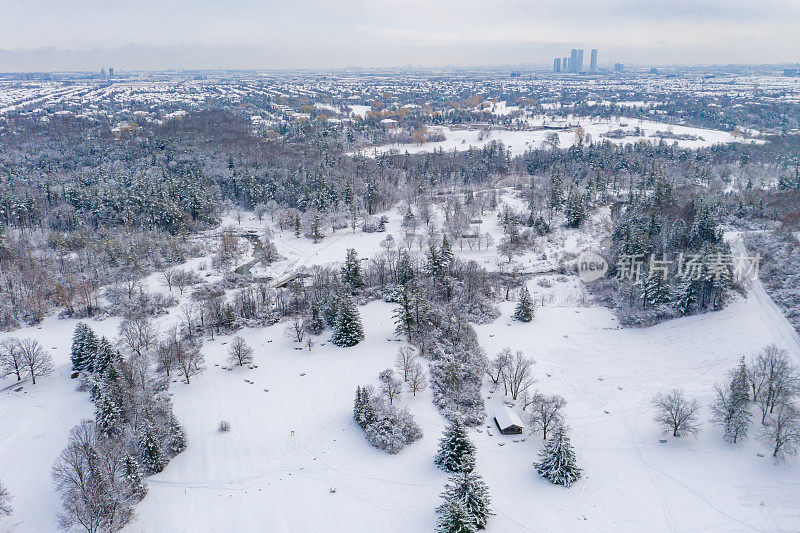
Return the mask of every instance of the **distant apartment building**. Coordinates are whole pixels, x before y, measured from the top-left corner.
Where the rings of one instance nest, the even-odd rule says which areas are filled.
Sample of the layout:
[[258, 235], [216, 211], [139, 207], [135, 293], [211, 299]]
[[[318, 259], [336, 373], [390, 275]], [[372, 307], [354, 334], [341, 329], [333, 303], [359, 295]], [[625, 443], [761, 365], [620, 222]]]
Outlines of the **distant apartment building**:
[[583, 71], [583, 67], [584, 49], [578, 49], [577, 52], [577, 62], [575, 71], [576, 73], [580, 73]]
[[614, 72], [623, 72], [624, 70], [624, 64], [622, 63], [615, 63], [614, 68]]
[[597, 66], [598, 50], [596, 49], [591, 49], [590, 65], [589, 69], [590, 73], [596, 73], [597, 71]]
[[109, 77], [112, 78], [114, 77], [114, 69], [113, 67], [109, 67], [108, 71], [109, 73]]
[[554, 59], [553, 70], [554, 73], [560, 73], [561, 71], [561, 58], [556, 58]]
[[568, 57], [566, 57], [566, 56], [562, 58], [562, 72], [569, 72]]

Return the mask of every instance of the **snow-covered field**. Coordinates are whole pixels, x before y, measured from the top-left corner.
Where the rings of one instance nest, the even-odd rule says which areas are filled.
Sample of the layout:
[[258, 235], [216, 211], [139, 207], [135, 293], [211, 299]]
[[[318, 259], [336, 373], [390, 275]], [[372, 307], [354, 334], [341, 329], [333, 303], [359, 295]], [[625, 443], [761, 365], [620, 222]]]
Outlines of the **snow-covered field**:
[[[800, 462], [796, 457], [775, 466], [753, 435], [735, 446], [724, 443], [720, 429], [708, 422], [714, 382], [722, 380], [741, 355], [750, 355], [775, 342], [800, 363], [800, 342], [757, 282], [747, 298], [739, 298], [720, 312], [677, 319], [648, 329], [620, 329], [608, 309], [578, 306], [572, 295], [582, 288], [572, 278], [551, 288], [540, 288], [535, 277], [528, 285], [535, 299], [554, 292], [529, 325], [509, 320], [514, 302], [501, 303], [502, 317], [475, 330], [490, 359], [505, 346], [534, 358], [535, 387], [547, 393], [559, 393], [567, 399], [566, 416], [584, 477], [568, 490], [537, 477], [532, 465], [542, 444], [540, 436], [500, 436], [490, 419], [504, 398], [486, 382], [487, 422], [469, 433], [478, 447], [477, 468], [490, 487], [495, 513], [486, 531], [788, 531], [800, 529]], [[432, 531], [446, 475], [434, 467], [433, 458], [445, 421], [433, 405], [430, 392], [402, 396], [425, 436], [395, 456], [371, 448], [351, 416], [356, 385], [375, 384], [379, 371], [392, 366], [400, 342], [394, 339], [391, 304], [374, 302], [360, 308], [367, 339], [347, 350], [331, 345], [323, 333], [313, 350], [299, 350], [283, 336], [283, 324], [239, 332], [255, 350], [256, 369], [223, 370], [230, 335], [204, 343], [207, 370], [188, 385], [176, 382], [171, 387], [176, 414], [186, 429], [189, 445], [164, 471], [148, 479], [149, 493], [137, 508], [137, 517], [125, 530], [133, 532], [305, 531], [314, 532]], [[54, 531], [59, 504], [49, 471], [72, 426], [93, 412], [87, 393], [74, 391], [76, 383], [69, 379], [69, 348], [75, 320], [48, 319], [40, 326], [13, 332], [14, 337], [37, 337], [55, 358], [57, 372], [33, 386], [26, 382], [19, 393], [11, 380], [0, 381], [0, 477], [14, 496], [15, 512], [1, 531], [27, 532]], [[355, 247], [362, 258], [376, 254], [386, 233], [364, 234], [341, 230], [316, 245], [282, 231], [273, 239], [285, 259], [264, 272], [276, 277], [302, 266], [341, 261], [347, 248]], [[649, 402], [653, 395], [680, 386], [703, 404], [701, 435], [662, 442]], [[566, 231], [555, 234], [552, 246], [576, 251], [597, 238]], [[114, 337], [118, 320], [89, 321], [96, 332]], [[458, 252], [491, 266], [496, 250]], [[157, 274], [145, 280], [151, 290], [167, 291]], [[497, 234], [497, 222], [488, 214], [481, 230]], [[163, 329], [175, 319], [176, 308], [158, 320]], [[400, 214], [390, 212], [389, 233], [398, 229]], [[222, 419], [230, 421], [232, 431], [220, 434], [216, 427]], [[240, 227], [263, 228], [250, 216]], [[532, 256], [516, 260], [538, 270]]]
[[[572, 146], [576, 141], [575, 129], [579, 126], [597, 142], [604, 140], [601, 134], [620, 129], [630, 132], [639, 126], [641, 135], [632, 135], [621, 138], [608, 138], [610, 142], [617, 144], [631, 144], [642, 141], [659, 142], [659, 138], [654, 136], [658, 132], [670, 132], [676, 135], [688, 134], [698, 138], [693, 140], [678, 140], [665, 138], [665, 142], [671, 144], [676, 141], [679, 146], [687, 148], [699, 148], [721, 143], [740, 142], [762, 142], [746, 140], [723, 131], [667, 124], [654, 121], [621, 118], [599, 121], [588, 119], [584, 117], [571, 117], [566, 122], [575, 127], [567, 130], [534, 129], [530, 130], [509, 130], [493, 126], [488, 132], [479, 127], [471, 129], [460, 129], [452, 127], [429, 127], [430, 131], [437, 130], [445, 134], [445, 140], [421, 144], [407, 143], [398, 143], [366, 148], [360, 152], [368, 156], [377, 153], [384, 153], [395, 150], [401, 153], [423, 153], [441, 149], [446, 152], [461, 151], [471, 148], [479, 148], [493, 141], [501, 142], [515, 154], [521, 154], [530, 148], [541, 148], [550, 133], [557, 133], [561, 147]], [[541, 127], [546, 120], [542, 117], [537, 117], [529, 120], [531, 127]]]

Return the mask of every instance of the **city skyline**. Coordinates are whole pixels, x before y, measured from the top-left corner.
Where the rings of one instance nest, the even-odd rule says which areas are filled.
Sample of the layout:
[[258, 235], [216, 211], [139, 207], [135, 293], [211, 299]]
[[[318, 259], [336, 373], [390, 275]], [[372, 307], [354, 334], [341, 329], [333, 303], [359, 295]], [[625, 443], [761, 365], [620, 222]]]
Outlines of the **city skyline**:
[[211, 69], [220, 67], [234, 69], [339, 68], [348, 66], [379, 67], [411, 64], [427, 66], [546, 65], [564, 49], [603, 49], [600, 65], [609, 66], [602, 58], [634, 65], [792, 64], [800, 60], [800, 45], [793, 22], [800, 19], [800, 1], [745, 1], [732, 5], [721, 0], [679, 1], [666, 7], [655, 1], [612, 0], [601, 5], [585, 0], [522, 2], [518, 0], [502, 0], [489, 10], [472, 0], [454, 10], [446, 3], [347, 0], [336, 4], [319, 0], [298, 4], [238, 0], [222, 5], [189, 2], [185, 0], [127, 2], [100, 4], [91, 0], [66, 0], [61, 2], [0, 0], [0, 71], [98, 70], [103, 65], [116, 64], [120, 70]]

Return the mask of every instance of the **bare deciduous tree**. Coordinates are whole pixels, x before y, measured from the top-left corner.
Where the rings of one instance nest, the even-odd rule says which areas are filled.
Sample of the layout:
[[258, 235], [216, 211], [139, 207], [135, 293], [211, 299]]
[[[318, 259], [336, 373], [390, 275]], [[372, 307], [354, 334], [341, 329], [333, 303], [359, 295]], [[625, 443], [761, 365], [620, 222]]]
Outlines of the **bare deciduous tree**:
[[748, 370], [748, 377], [753, 395], [753, 400], [760, 409], [762, 416], [762, 424], [766, 422], [767, 415], [773, 413], [778, 406], [784, 403], [792, 396], [796, 394], [798, 387], [798, 379], [796, 371], [790, 363], [787, 352], [774, 345], [766, 346]]
[[175, 345], [176, 351], [174, 352], [176, 364], [187, 383], [189, 385], [191, 376], [197, 375], [203, 370], [205, 361], [201, 349], [200, 343], [185, 339], [178, 338]]
[[682, 389], [674, 389], [668, 394], [657, 394], [652, 401], [657, 410], [654, 420], [660, 424], [665, 431], [671, 431], [673, 437], [678, 437], [684, 434], [691, 434], [699, 432], [698, 417], [698, 413], [700, 406], [696, 400], [686, 398]]
[[15, 338], [8, 338], [0, 342], [0, 375], [15, 374], [19, 382], [22, 378], [22, 375], [24, 371], [24, 367], [20, 350], [19, 349], [19, 341]]
[[415, 397], [417, 392], [423, 392], [427, 387], [427, 379], [422, 365], [417, 362], [412, 365], [409, 371], [407, 381], [409, 389]]
[[394, 399], [400, 395], [402, 390], [402, 382], [394, 377], [394, 373], [391, 369], [387, 369], [380, 373], [379, 378], [381, 382], [381, 391], [391, 405], [393, 403]]
[[123, 451], [121, 443], [99, 436], [93, 421], [84, 420], [71, 430], [67, 447], [62, 451], [53, 467], [52, 474], [61, 497], [63, 508], [58, 518], [61, 527], [66, 530], [76, 527], [81, 527], [88, 533], [118, 531], [133, 517], [133, 503], [126, 489], [123, 468]]
[[398, 351], [395, 362], [395, 367], [403, 376], [403, 380], [407, 382], [409, 381], [409, 373], [415, 361], [416, 354], [413, 348], [409, 347], [401, 347]]
[[293, 342], [302, 343], [306, 332], [305, 325], [301, 315], [297, 314], [291, 317], [284, 329], [284, 332], [287, 338]]
[[243, 366], [251, 364], [253, 361], [253, 350], [245, 341], [241, 336], [235, 336], [232, 341], [228, 351], [228, 362], [233, 365]]
[[549, 396], [536, 392], [531, 398], [526, 407], [530, 407], [529, 423], [532, 428], [537, 428], [542, 430], [542, 438], [546, 440], [548, 431], [555, 427], [560, 426], [563, 422], [563, 415], [562, 411], [566, 403], [565, 399], [558, 395]]
[[506, 392], [511, 394], [513, 400], [517, 400], [518, 396], [532, 384], [530, 372], [533, 361], [525, 356], [521, 351], [517, 351], [512, 357], [510, 349], [506, 348], [498, 355], [498, 359], [501, 358], [506, 362], [500, 374], [503, 381]]
[[800, 443], [800, 412], [794, 404], [784, 403], [777, 406], [775, 410], [767, 418], [765, 426], [761, 436], [761, 439], [772, 448], [772, 454], [775, 459], [779, 461], [784, 460], [787, 456], [796, 454]]
[[23, 365], [26, 374], [31, 377], [32, 384], [36, 385], [36, 376], [41, 377], [49, 375], [53, 370], [53, 365], [52, 358], [36, 340], [32, 339], [24, 339], [18, 342], [18, 347]]

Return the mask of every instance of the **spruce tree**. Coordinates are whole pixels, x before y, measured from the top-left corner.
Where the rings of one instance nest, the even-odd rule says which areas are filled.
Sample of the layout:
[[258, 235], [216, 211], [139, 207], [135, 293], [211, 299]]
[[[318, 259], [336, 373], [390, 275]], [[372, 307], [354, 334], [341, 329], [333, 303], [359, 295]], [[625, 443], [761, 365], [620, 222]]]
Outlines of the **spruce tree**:
[[571, 189], [567, 199], [564, 211], [566, 218], [568, 227], [577, 228], [585, 218], [586, 214], [586, 210], [583, 196], [578, 192]]
[[440, 255], [444, 272], [447, 272], [452, 265], [454, 260], [454, 256], [451, 245], [446, 235], [443, 235], [441, 248]]
[[142, 479], [139, 464], [131, 455], [126, 455], [123, 461], [123, 471], [124, 479], [128, 489], [128, 495], [138, 501], [142, 500], [147, 493], [147, 489], [146, 485]]
[[476, 472], [468, 471], [455, 472], [451, 477], [441, 497], [446, 501], [440, 508], [440, 512], [445, 512], [450, 501], [459, 500], [463, 503], [468, 514], [472, 519], [477, 529], [485, 528], [488, 518], [493, 514], [490, 508], [491, 502], [487, 485]]
[[99, 376], [103, 376], [108, 365], [112, 363], [116, 356], [116, 351], [106, 337], [101, 337], [98, 342], [93, 365], [93, 371]]
[[410, 257], [407, 251], [403, 251], [400, 256], [396, 269], [397, 275], [397, 282], [400, 284], [405, 285], [414, 279], [414, 272]]
[[669, 285], [665, 277], [659, 273], [649, 276], [641, 282], [642, 286], [642, 291], [641, 296], [643, 301], [646, 306], [653, 306], [668, 302], [670, 297]]
[[362, 390], [361, 386], [357, 386], [357, 388], [354, 402], [353, 415], [354, 418], [361, 428], [365, 429], [363, 401], [362, 394]]
[[120, 430], [122, 419], [122, 409], [113, 396], [105, 390], [101, 390], [95, 409], [95, 418], [98, 431], [106, 435], [111, 436], [117, 434]]
[[514, 319], [524, 322], [529, 322], [534, 318], [533, 302], [527, 287], [523, 286], [521, 290], [518, 302], [514, 312]]
[[439, 442], [439, 448], [433, 462], [442, 469], [449, 472], [469, 472], [474, 468], [475, 462], [475, 446], [469, 439], [464, 425], [458, 417], [454, 417], [446, 428], [442, 437]]
[[139, 448], [142, 465], [148, 475], [157, 473], [164, 469], [165, 459], [154, 428], [152, 424], [148, 421], [141, 433], [139, 439]]
[[322, 307], [320, 303], [316, 300], [313, 300], [310, 305], [308, 316], [306, 322], [306, 328], [311, 334], [318, 335], [324, 331], [326, 324]]
[[395, 334], [399, 336], [405, 335], [410, 341], [415, 324], [414, 307], [414, 302], [410, 287], [405, 287], [401, 293], [398, 302], [400, 306], [393, 311], [393, 318], [396, 326], [395, 330]]
[[724, 439], [735, 444], [739, 438], [746, 436], [751, 418], [749, 410], [750, 397], [747, 370], [744, 358], [742, 356], [739, 366], [730, 373], [730, 382], [727, 388], [716, 386], [717, 398], [712, 407], [714, 414], [714, 420], [724, 427]]
[[544, 448], [540, 454], [540, 460], [534, 465], [539, 475], [556, 484], [560, 484], [568, 487], [581, 476], [581, 469], [577, 467], [575, 454], [564, 427], [559, 425], [547, 441]]
[[336, 345], [342, 347], [349, 347], [354, 346], [364, 339], [364, 333], [359, 314], [355, 304], [351, 297], [345, 297], [341, 303], [339, 313], [331, 342]]
[[349, 286], [353, 290], [362, 287], [364, 284], [361, 274], [360, 263], [356, 251], [353, 249], [348, 249], [343, 267], [341, 272], [342, 276], [342, 282]]
[[439, 517], [436, 529], [436, 533], [477, 533], [477, 527], [465, 504], [461, 499], [454, 498], [449, 500], [439, 508]]
[[186, 436], [183, 428], [172, 411], [169, 416], [167, 429], [168, 435], [168, 440], [167, 444], [171, 457], [180, 453], [186, 448]]
[[682, 315], [687, 315], [691, 314], [698, 299], [697, 291], [698, 293], [697, 281], [688, 278], [678, 284], [676, 305], [678, 312]]
[[91, 328], [81, 321], [76, 326], [74, 331], [71, 352], [71, 359], [73, 371], [85, 371], [90, 372], [93, 370], [95, 354], [97, 347], [97, 338]]

